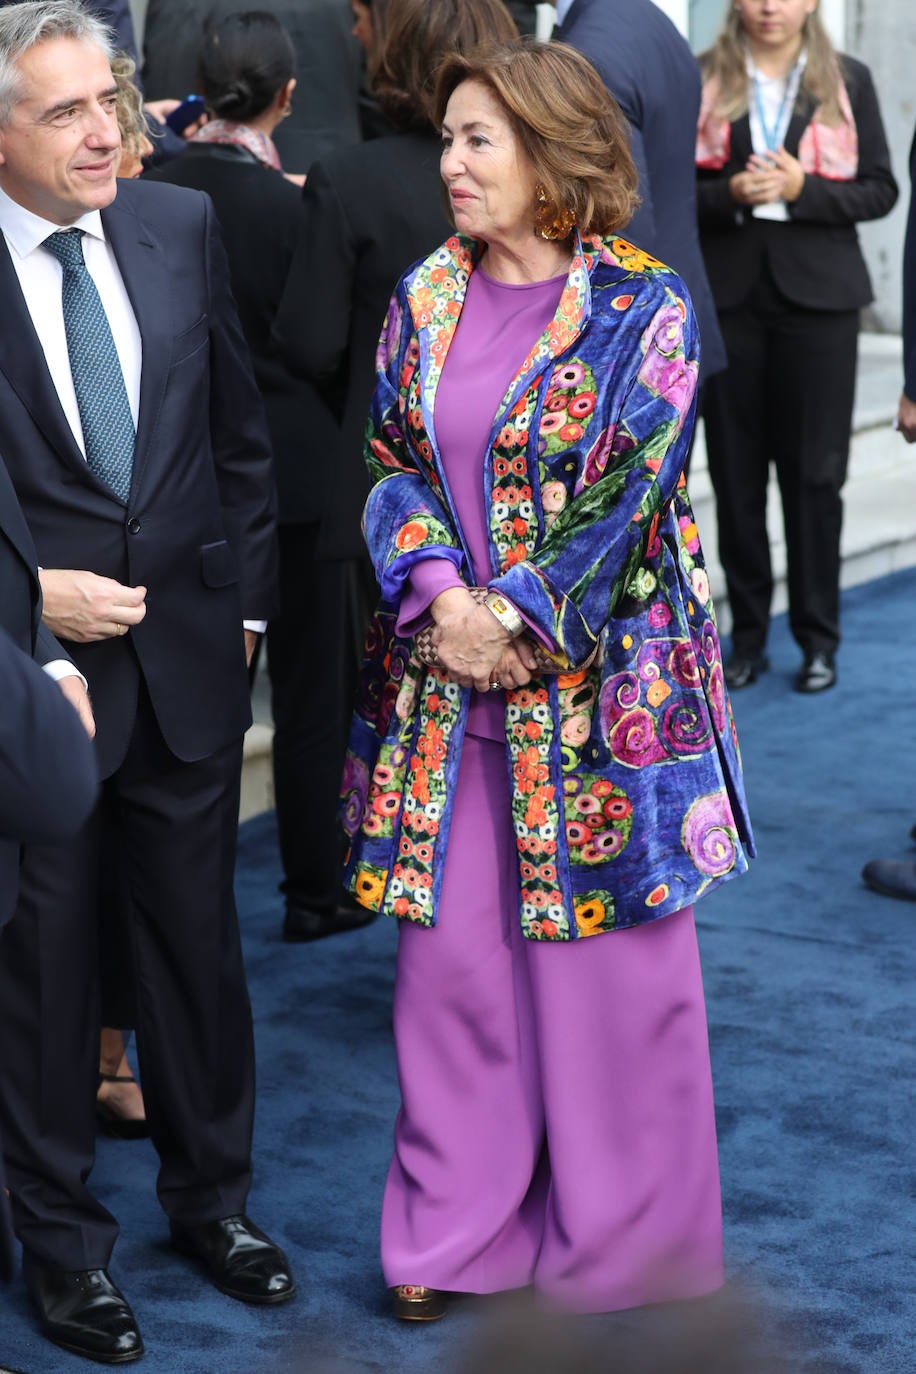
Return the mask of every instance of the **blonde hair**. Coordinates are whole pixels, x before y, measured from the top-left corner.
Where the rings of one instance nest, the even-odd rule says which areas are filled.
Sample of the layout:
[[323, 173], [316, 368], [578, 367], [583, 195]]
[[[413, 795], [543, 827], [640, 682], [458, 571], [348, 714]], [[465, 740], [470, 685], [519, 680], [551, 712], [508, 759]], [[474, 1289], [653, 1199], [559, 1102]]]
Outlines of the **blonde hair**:
[[[739, 11], [730, 0], [721, 29], [712, 47], [698, 57], [704, 83], [712, 79], [717, 83], [718, 92], [715, 115], [731, 122], [748, 112], [749, 104], [749, 86], [743, 25]], [[817, 8], [806, 16], [803, 32], [803, 42], [808, 56], [799, 89], [807, 92], [821, 108], [821, 121], [829, 125], [838, 125], [842, 120], [838, 92], [841, 81], [840, 67], [836, 53]]]
[[438, 73], [433, 104], [433, 121], [441, 128], [449, 99], [457, 87], [467, 80], [480, 82], [490, 90], [502, 106], [534, 168], [545, 198], [544, 219], [569, 213], [583, 235], [613, 233], [628, 223], [639, 202], [637, 191], [638, 176], [630, 151], [629, 125], [590, 61], [567, 43], [539, 42], [525, 38], [509, 44], [480, 49], [469, 56], [452, 55], [446, 59]]
[[132, 80], [137, 65], [126, 53], [120, 52], [111, 59], [111, 68], [116, 87], [116, 116], [125, 152], [138, 160], [142, 158], [149, 138], [149, 131], [144, 111], [142, 94]]

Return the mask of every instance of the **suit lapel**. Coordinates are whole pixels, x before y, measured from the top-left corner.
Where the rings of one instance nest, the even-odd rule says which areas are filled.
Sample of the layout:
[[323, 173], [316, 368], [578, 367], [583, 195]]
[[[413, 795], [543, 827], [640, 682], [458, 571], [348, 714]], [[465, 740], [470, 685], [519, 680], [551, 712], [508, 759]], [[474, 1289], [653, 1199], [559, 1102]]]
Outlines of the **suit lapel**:
[[33, 326], [5, 240], [0, 234], [0, 298], [4, 303], [4, 327], [0, 332], [0, 368], [48, 443], [77, 470], [86, 473], [86, 465], [59, 401], [44, 355], [43, 349]]
[[113, 250], [137, 321], [142, 343], [142, 360], [139, 410], [130, 503], [135, 501], [148, 460], [152, 437], [166, 386], [171, 345], [170, 286], [164, 251], [155, 234], [138, 217], [122, 191], [112, 205], [102, 212], [102, 221]]

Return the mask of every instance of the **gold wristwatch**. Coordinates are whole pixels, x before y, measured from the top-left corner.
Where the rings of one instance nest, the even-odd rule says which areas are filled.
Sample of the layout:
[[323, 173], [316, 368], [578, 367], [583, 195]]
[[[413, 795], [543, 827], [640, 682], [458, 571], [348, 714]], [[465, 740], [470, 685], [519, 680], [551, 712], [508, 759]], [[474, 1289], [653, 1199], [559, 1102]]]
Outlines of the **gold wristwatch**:
[[498, 592], [490, 590], [484, 599], [483, 603], [513, 639], [524, 631], [525, 623], [517, 609]]

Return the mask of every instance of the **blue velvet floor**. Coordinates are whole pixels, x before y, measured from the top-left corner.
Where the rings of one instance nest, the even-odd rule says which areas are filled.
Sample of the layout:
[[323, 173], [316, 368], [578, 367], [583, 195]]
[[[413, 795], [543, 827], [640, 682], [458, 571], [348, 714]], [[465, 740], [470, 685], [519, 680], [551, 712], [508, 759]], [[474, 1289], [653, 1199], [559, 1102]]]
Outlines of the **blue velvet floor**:
[[[858, 878], [863, 861], [877, 855], [916, 855], [907, 838], [915, 818], [916, 573], [905, 573], [853, 590], [844, 597], [845, 636], [837, 690], [809, 699], [789, 690], [798, 655], [782, 618], [773, 627], [770, 675], [734, 698], [760, 855], [749, 875], [707, 898], [698, 909], [717, 1093], [728, 1265], [734, 1283], [750, 1294], [791, 1368], [819, 1374], [904, 1374], [916, 1368], [916, 1259], [914, 1255], [914, 988], [916, 984], [916, 907], [867, 893]], [[212, 1292], [168, 1247], [154, 1192], [154, 1155], [149, 1145], [101, 1141], [94, 1186], [124, 1225], [112, 1270], [133, 1302], [146, 1341], [148, 1374], [264, 1374], [320, 1370], [446, 1371], [476, 1323], [473, 1309], [463, 1308], [433, 1327], [406, 1327], [387, 1318], [377, 1259], [377, 1216], [397, 1101], [389, 1023], [395, 929], [389, 922], [301, 949], [281, 944], [276, 844], [269, 815], [243, 826], [237, 883], [260, 1055], [253, 1216], [287, 1247], [301, 1286], [296, 1300], [276, 1310], [250, 1310]], [[38, 1339], [24, 1290], [17, 1283], [0, 1295], [0, 1363], [33, 1374], [64, 1374], [89, 1367]], [[609, 1351], [625, 1318], [601, 1318]]]

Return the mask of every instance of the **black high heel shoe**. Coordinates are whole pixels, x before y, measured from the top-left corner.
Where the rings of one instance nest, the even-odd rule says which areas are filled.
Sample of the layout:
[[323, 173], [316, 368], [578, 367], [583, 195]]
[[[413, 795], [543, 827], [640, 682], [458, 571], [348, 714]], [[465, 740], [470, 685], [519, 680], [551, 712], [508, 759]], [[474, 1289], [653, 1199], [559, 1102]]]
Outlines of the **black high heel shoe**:
[[[136, 1140], [150, 1137], [149, 1127], [145, 1117], [138, 1119], [124, 1117], [97, 1096], [95, 1106], [97, 1122], [101, 1132], [108, 1137], [127, 1140]], [[99, 1087], [104, 1082], [115, 1083], [121, 1082], [136, 1083], [133, 1075], [114, 1075], [99, 1072]]]

